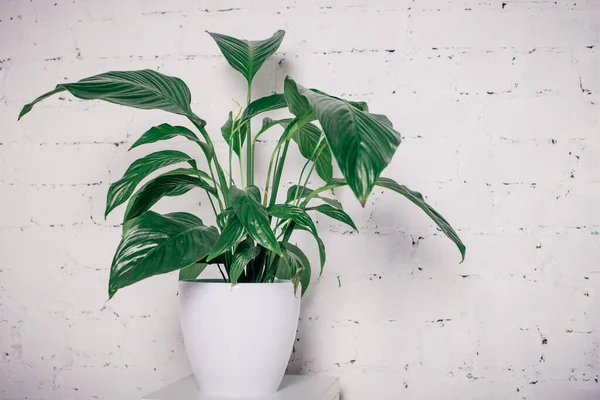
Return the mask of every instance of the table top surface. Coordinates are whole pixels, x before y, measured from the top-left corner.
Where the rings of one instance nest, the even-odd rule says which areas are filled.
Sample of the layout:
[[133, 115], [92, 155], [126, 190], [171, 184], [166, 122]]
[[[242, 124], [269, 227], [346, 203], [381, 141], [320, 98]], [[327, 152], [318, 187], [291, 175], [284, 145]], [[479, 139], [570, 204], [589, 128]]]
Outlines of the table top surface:
[[220, 397], [205, 395], [201, 394], [192, 374], [154, 393], [145, 396], [140, 400], [260, 400], [333, 400], [338, 399], [339, 393], [339, 379], [334, 377], [291, 375], [286, 375], [283, 380], [278, 392], [270, 396], [257, 398], [258, 397]]

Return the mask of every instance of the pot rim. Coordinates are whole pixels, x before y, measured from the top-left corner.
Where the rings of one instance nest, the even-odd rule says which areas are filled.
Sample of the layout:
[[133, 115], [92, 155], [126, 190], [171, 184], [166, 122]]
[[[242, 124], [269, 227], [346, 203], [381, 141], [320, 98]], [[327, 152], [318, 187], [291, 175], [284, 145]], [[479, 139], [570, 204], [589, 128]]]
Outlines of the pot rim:
[[188, 280], [180, 280], [179, 283], [193, 283], [213, 285], [221, 285], [236, 286], [241, 285], [245, 286], [248, 285], [259, 286], [263, 285], [284, 284], [293, 284], [292, 280], [283, 280], [277, 279], [272, 282], [264, 282], [260, 283], [250, 282], [237, 283], [233, 284], [229, 282], [226, 282], [221, 279], [192, 279]]

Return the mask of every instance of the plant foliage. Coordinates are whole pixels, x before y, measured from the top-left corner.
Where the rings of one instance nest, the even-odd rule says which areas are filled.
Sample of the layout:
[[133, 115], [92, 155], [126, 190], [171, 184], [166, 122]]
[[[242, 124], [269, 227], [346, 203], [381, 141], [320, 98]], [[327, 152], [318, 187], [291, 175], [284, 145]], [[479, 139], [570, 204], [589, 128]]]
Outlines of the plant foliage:
[[[112, 262], [108, 289], [110, 298], [120, 289], [151, 276], [178, 270], [180, 279], [195, 279], [209, 264], [217, 264], [224, 280], [233, 284], [241, 282], [271, 282], [275, 279], [290, 279], [305, 292], [310, 283], [311, 267], [305, 253], [289, 241], [294, 231], [305, 230], [314, 237], [319, 248], [321, 273], [326, 259], [325, 248], [311, 216], [318, 212], [357, 230], [356, 226], [339, 201], [320, 194], [337, 187], [348, 186], [363, 206], [376, 185], [396, 192], [418, 206], [458, 248], [463, 260], [466, 248], [450, 224], [426, 202], [421, 194], [380, 175], [389, 163], [400, 143], [400, 135], [386, 116], [370, 113], [366, 103], [348, 101], [314, 89], [307, 89], [287, 76], [284, 82], [283, 92], [252, 100], [252, 80], [266, 60], [277, 51], [285, 35], [285, 31], [278, 31], [270, 38], [259, 41], [247, 41], [216, 33], [210, 33], [229, 64], [244, 76], [248, 86], [246, 107], [239, 113], [231, 112], [220, 130], [229, 147], [229, 162], [227, 167], [218, 159], [204, 120], [191, 111], [191, 92], [183, 80], [150, 70], [109, 72], [89, 77], [73, 83], [63, 83], [23, 107], [19, 119], [32, 110], [35, 104], [65, 90], [81, 100], [100, 100], [140, 109], [165, 111], [185, 117], [197, 132], [188, 127], [163, 124], [150, 128], [130, 148], [183, 136], [200, 147], [208, 167], [200, 170], [198, 161], [182, 151], [165, 150], [152, 153], [133, 162], [122, 178], [109, 186], [105, 215], [126, 202], [123, 224], [123, 235]], [[209, 227], [193, 214], [178, 212], [162, 215], [150, 210], [163, 196], [180, 196], [197, 187], [207, 193], [219, 227]], [[269, 160], [267, 177], [262, 192], [254, 181], [255, 144], [259, 136], [276, 126], [284, 128]], [[284, 202], [277, 198], [290, 142], [295, 143], [306, 161], [296, 184], [288, 189]], [[260, 131], [252, 133], [251, 120], [266, 112], [285, 108], [292, 116], [278, 121], [264, 116]], [[306, 186], [314, 171], [325, 183], [312, 190]], [[235, 183], [232, 158], [238, 158], [241, 180]], [[333, 178], [334, 159], [343, 177]], [[155, 171], [162, 171], [162, 175], [146, 180]], [[179, 166], [165, 172], [164, 167]]]

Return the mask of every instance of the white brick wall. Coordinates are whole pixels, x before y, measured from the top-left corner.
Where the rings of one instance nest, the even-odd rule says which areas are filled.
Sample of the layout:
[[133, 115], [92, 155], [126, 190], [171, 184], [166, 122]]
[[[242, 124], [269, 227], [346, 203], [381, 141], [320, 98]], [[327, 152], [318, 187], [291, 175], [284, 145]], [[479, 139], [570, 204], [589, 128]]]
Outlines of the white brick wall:
[[[153, 278], [125, 290], [106, 304], [108, 269], [119, 235], [119, 212], [104, 221], [105, 189], [124, 172], [129, 162], [145, 151], [127, 153], [127, 148], [146, 128], [162, 122], [181, 123], [176, 116], [79, 101], [67, 95], [45, 101], [20, 123], [15, 120], [21, 105], [57, 84], [112, 69], [152, 68], [184, 78], [192, 90], [194, 109], [207, 120], [221, 152], [226, 151], [217, 131], [235, 99], [244, 99], [242, 79], [226, 65], [205, 29], [251, 38], [264, 38], [279, 28], [288, 31], [283, 46], [256, 79], [256, 96], [279, 90], [286, 73], [302, 83], [351, 98], [368, 100], [373, 111], [388, 114], [405, 139], [386, 174], [424, 193], [455, 226], [469, 247], [467, 260], [459, 266], [457, 252], [408, 201], [378, 190], [363, 210], [348, 191], [338, 191], [362, 232], [357, 235], [330, 221], [319, 218], [319, 226], [328, 249], [328, 265], [303, 302], [298, 339], [290, 369], [294, 373], [339, 375], [345, 400], [450, 399], [600, 399], [600, 290], [600, 214], [597, 210], [600, 193], [600, 62], [600, 0], [463, 0], [322, 0], [200, 1], [0, 0], [0, 400], [92, 399], [133, 399], [190, 373], [179, 328], [175, 274]], [[160, 210], [193, 209], [206, 199], [192, 195], [160, 203]], [[316, 262], [316, 248], [310, 236], [297, 236]], [[301, 159], [292, 153], [290, 171], [299, 171]], [[259, 146], [260, 155], [272, 147], [272, 136]], [[175, 141], [168, 145], [185, 150], [188, 143]], [[199, 212], [209, 219], [206, 207]]]

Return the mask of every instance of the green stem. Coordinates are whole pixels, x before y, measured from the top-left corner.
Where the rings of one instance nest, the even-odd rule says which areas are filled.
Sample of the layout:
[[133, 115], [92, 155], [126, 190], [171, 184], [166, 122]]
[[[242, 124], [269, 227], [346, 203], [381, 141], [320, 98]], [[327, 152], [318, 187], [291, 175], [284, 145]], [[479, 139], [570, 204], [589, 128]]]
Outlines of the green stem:
[[269, 206], [273, 206], [275, 204], [280, 182], [284, 164], [287, 153], [289, 146], [290, 141], [288, 138], [285, 142], [282, 153], [277, 162], [275, 173], [273, 177], [272, 191], [269, 203]]
[[320, 144], [324, 139], [324, 134], [322, 133], [311, 155], [304, 165], [301, 171], [294, 195], [294, 203], [298, 198], [301, 181], [305, 170], [309, 162], [313, 161], [313, 165], [309, 173], [308, 177], [303, 186], [305, 187], [308, 182], [308, 179], [312, 173], [314, 169], [316, 164], [314, 160], [318, 157], [325, 147], [320, 148]]
[[233, 155], [232, 146], [227, 146], [229, 147], [228, 156], [228, 162], [229, 174], [230, 182], [231, 186], [233, 184], [232, 167], [232, 159]]
[[228, 280], [225, 276], [225, 275], [222, 270], [220, 264], [216, 264], [222, 276], [224, 281], [227, 282], [228, 282]]
[[[249, 120], [245, 124], [246, 133], [247, 151], [247, 186], [254, 185], [254, 170], [253, 172], [254, 154], [251, 131], [251, 125]], [[251, 95], [252, 89], [251, 82], [248, 82], [247, 93], [247, 105], [249, 105], [251, 101]]]
[[[211, 163], [209, 162], [208, 164], [209, 170], [211, 177], [215, 183], [216, 186], [220, 186], [216, 184], [216, 180], [215, 179], [214, 174]], [[223, 210], [223, 205], [221, 202], [221, 200], [218, 194], [217, 195], [216, 197], [221, 211]], [[209, 198], [210, 200], [210, 197]], [[212, 204], [212, 201], [211, 202]]]
[[[218, 157], [215, 150], [214, 145], [208, 133], [201, 122], [201, 119], [194, 114], [190, 115], [187, 115], [188, 118], [200, 132], [213, 151], [213, 159], [219, 180], [220, 186], [220, 190], [224, 198], [224, 203], [227, 207], [229, 201], [228, 198], [228, 188], [227, 181], [224, 174], [220, 164], [218, 161]], [[220, 206], [222, 212], [222, 205], [219, 199]], [[210, 161], [209, 163], [209, 169], [210, 167]], [[211, 172], [212, 175], [212, 169]], [[213, 177], [214, 180], [214, 174]]]
[[273, 160], [278, 159], [280, 154], [281, 148], [280, 146], [276, 146], [271, 155], [271, 156], [268, 169], [264, 192], [263, 205], [265, 206], [267, 205], [269, 190], [268, 192], [269, 186], [269, 182], [270, 182], [273, 165]]

